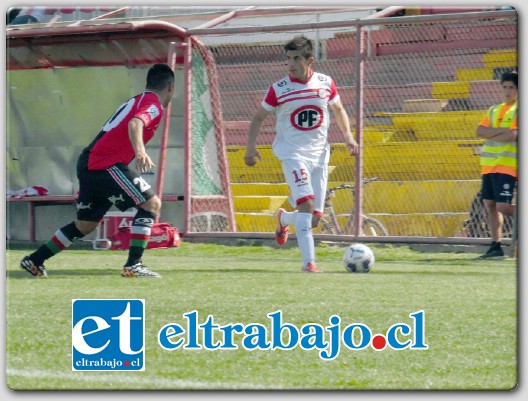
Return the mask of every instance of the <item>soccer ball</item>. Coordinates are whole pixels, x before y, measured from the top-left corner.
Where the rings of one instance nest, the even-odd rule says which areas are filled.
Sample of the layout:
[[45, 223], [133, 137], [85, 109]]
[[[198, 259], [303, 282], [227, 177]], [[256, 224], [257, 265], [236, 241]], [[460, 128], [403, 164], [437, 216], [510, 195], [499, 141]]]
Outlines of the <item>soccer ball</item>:
[[356, 243], [350, 245], [344, 253], [342, 262], [345, 268], [348, 272], [357, 273], [368, 273], [372, 268], [375, 262], [375, 258], [372, 250], [367, 246], [363, 244]]

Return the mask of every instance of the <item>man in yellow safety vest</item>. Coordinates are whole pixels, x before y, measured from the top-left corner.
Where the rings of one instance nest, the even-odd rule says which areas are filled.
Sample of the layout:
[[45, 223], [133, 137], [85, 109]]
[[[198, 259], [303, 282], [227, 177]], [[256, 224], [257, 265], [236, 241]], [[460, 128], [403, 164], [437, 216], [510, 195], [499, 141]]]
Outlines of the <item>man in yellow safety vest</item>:
[[505, 257], [501, 246], [501, 241], [504, 219], [504, 215], [513, 216], [516, 208], [512, 203], [518, 175], [517, 147], [518, 135], [518, 72], [506, 72], [502, 76], [500, 81], [505, 102], [490, 107], [478, 127], [476, 132], [478, 137], [485, 139], [480, 159], [480, 164], [482, 168], [482, 187], [481, 196], [488, 212], [488, 225], [490, 229], [492, 244], [486, 253], [480, 259], [499, 258]]

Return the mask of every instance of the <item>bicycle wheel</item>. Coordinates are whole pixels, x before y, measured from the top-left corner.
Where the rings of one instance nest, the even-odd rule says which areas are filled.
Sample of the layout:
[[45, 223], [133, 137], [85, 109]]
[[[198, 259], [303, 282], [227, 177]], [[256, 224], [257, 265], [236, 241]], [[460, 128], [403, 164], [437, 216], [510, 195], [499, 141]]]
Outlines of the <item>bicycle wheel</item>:
[[319, 223], [319, 229], [321, 234], [337, 234], [337, 231], [335, 226], [329, 221], [322, 217]]
[[389, 236], [388, 232], [385, 226], [381, 222], [376, 219], [367, 216], [363, 216], [363, 224], [362, 226], [363, 230], [363, 234], [369, 236]]

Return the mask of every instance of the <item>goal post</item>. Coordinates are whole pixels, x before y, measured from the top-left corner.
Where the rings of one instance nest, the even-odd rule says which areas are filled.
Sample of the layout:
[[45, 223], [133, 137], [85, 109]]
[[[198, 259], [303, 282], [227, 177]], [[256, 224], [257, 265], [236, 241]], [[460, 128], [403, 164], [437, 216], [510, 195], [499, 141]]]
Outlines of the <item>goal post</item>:
[[236, 225], [234, 213], [227, 155], [224, 137], [222, 112], [219, 99], [219, 91], [214, 60], [203, 44], [196, 38], [191, 38], [187, 43], [185, 54], [187, 72], [185, 82], [185, 95], [187, 106], [185, 111], [188, 128], [186, 132], [188, 146], [186, 154], [186, 177], [187, 181], [186, 212], [184, 225], [186, 233], [203, 232], [236, 232]]
[[[221, 113], [214, 63], [209, 53], [197, 38], [190, 37], [185, 30], [167, 22], [155, 21], [139, 21], [112, 23], [97, 21], [57, 27], [19, 27], [7, 30], [7, 145], [10, 158], [7, 168], [7, 187], [14, 190], [37, 184], [47, 187], [52, 195], [71, 196], [72, 203], [79, 186], [74, 169], [75, 161], [82, 148], [91, 142], [109, 115], [121, 102], [145, 89], [146, 72], [154, 63], [168, 63], [175, 70], [176, 92], [155, 137], [146, 146], [156, 166], [144, 178], [157, 192], [164, 203], [160, 219], [174, 224], [184, 233], [210, 231], [236, 231]], [[55, 226], [57, 217], [66, 218], [59, 208], [65, 206], [50, 206], [46, 215], [36, 217], [43, 220], [37, 227]], [[25, 203], [10, 202], [9, 210], [10, 218], [23, 221]], [[37, 239], [49, 237], [53, 233], [38, 230]], [[28, 239], [17, 232], [10, 236], [14, 239]], [[48, 118], [59, 113], [63, 118]]]

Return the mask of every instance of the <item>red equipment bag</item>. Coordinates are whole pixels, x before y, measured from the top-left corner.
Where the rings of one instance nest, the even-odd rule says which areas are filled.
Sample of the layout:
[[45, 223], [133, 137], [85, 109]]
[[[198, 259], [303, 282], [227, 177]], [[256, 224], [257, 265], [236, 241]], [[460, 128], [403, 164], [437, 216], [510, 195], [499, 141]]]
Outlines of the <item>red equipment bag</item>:
[[[178, 247], [181, 243], [181, 238], [178, 229], [170, 223], [156, 223], [152, 228], [148, 244], [146, 249], [161, 248]], [[128, 250], [130, 242], [130, 227], [123, 227], [114, 232], [109, 238], [112, 244], [110, 250]]]

